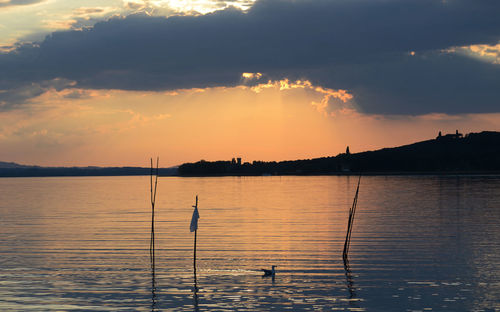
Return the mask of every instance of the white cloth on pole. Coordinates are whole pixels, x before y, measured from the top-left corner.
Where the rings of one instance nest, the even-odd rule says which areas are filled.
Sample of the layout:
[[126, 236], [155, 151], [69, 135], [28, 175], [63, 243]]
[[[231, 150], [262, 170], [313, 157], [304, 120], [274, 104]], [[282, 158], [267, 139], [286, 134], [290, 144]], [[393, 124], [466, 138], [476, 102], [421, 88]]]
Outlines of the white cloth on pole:
[[197, 207], [196, 206], [193, 212], [192, 218], [190, 226], [190, 232], [192, 232], [196, 231], [198, 227], [198, 223], [199, 215]]

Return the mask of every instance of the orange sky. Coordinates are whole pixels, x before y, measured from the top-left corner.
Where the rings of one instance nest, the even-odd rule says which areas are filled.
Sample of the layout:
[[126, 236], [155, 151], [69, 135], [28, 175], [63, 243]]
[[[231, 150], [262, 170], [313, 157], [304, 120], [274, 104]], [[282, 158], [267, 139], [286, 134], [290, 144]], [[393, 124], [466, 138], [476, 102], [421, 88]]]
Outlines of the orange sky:
[[300, 159], [335, 155], [344, 151], [347, 145], [354, 152], [406, 144], [435, 137], [440, 130], [446, 133], [459, 129], [463, 133], [486, 130], [500, 130], [500, 114], [451, 115], [435, 114], [416, 116], [391, 116], [365, 115], [357, 111], [355, 102], [347, 91], [319, 88], [306, 81], [290, 82], [284, 80], [262, 84], [252, 88], [244, 86], [181, 90], [173, 92], [140, 92], [109, 90], [67, 90], [59, 92], [53, 90], [37, 98], [24, 108], [0, 113], [0, 160], [47, 166], [91, 166], [147, 166], [149, 157], [159, 155], [163, 167], [201, 160], [227, 160], [233, 157], [242, 157], [243, 161]]
[[[211, 0], [99, 0], [66, 1], [60, 0], [0, 1], [0, 161], [47, 166], [148, 166], [150, 157], [160, 156], [162, 168], [200, 160], [227, 160], [240, 156], [244, 161], [263, 160], [289, 160], [331, 156], [344, 152], [348, 145], [352, 153], [407, 144], [436, 137], [437, 133], [500, 131], [499, 94], [500, 34], [496, 16], [500, 6], [482, 2], [384, 1], [380, 2], [338, 1]], [[433, 27], [421, 27], [423, 15]], [[290, 77], [309, 79], [318, 85], [305, 80], [292, 82]], [[168, 89], [217, 86], [203, 89]]]

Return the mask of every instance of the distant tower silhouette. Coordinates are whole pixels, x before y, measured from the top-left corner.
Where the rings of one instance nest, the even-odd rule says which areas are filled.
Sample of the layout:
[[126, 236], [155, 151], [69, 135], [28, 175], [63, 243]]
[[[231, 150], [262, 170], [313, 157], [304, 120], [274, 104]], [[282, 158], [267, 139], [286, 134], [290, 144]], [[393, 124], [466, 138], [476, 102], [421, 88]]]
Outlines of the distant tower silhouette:
[[239, 156], [237, 159], [237, 164], [240, 165], [241, 165], [241, 159]]
[[441, 130], [440, 132], [439, 130], [438, 138], [441, 138], [442, 136]]
[[347, 146], [346, 150], [346, 154], [349, 155], [350, 153], [349, 146]]

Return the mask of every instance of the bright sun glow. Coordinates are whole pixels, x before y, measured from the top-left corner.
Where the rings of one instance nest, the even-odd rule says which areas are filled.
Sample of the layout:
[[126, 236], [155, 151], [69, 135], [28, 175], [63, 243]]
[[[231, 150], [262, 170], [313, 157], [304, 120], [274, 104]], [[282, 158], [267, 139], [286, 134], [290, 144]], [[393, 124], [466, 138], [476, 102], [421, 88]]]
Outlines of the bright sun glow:
[[479, 45], [475, 45], [460, 47], [456, 47], [448, 49], [447, 51], [464, 55], [481, 60], [495, 64], [500, 64], [500, 43], [495, 45], [484, 45], [486, 44]]

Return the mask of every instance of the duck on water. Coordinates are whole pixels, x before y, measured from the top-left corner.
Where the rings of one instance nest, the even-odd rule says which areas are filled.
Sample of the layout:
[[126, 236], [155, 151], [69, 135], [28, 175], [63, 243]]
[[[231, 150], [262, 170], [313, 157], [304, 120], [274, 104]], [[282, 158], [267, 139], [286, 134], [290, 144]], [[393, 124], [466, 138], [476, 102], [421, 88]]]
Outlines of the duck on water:
[[278, 266], [273, 265], [271, 270], [265, 269], [261, 269], [264, 273], [263, 277], [264, 276], [272, 276], [274, 277], [276, 272], [274, 268]]

